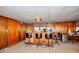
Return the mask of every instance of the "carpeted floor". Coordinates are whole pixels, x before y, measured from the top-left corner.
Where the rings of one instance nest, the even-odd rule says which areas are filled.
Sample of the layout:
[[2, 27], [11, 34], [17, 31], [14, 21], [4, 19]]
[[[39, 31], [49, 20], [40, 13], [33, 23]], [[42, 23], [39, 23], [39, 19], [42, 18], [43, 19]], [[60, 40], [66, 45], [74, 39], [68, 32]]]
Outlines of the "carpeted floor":
[[73, 43], [75, 44], [67, 43], [61, 43], [60, 45], [54, 44], [55, 45], [51, 48], [47, 47], [46, 48], [38, 47], [34, 45], [30, 46], [32, 47], [28, 46], [26, 48], [26, 44], [25, 46], [24, 41], [21, 41], [21, 42], [12, 46], [6, 48], [0, 51], [0, 52], [5, 53], [78, 53], [79, 51], [79, 43]]

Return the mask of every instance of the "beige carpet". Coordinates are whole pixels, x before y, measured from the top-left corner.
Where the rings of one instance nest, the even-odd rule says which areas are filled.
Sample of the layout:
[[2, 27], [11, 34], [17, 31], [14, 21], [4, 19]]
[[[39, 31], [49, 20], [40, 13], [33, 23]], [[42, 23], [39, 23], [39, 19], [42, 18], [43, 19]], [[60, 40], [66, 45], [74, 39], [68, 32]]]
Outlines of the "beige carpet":
[[53, 48], [51, 48], [45, 47], [47, 48], [38, 47], [38, 48], [34, 45], [33, 44], [30, 48], [30, 46], [26, 47], [26, 44], [25, 46], [24, 41], [21, 42], [12, 46], [6, 48], [0, 51], [0, 52], [7, 53], [78, 53], [79, 51], [79, 47], [78, 43], [73, 44], [69, 43], [62, 43], [59, 45], [55, 44]]

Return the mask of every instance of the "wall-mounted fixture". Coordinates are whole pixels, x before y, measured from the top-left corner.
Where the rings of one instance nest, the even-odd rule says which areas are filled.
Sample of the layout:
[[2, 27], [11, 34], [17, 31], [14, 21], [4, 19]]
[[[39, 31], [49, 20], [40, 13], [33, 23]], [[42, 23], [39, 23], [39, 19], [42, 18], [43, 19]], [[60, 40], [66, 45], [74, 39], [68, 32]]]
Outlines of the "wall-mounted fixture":
[[43, 21], [41, 20], [43, 19], [39, 16], [37, 16], [35, 20], [37, 22]]

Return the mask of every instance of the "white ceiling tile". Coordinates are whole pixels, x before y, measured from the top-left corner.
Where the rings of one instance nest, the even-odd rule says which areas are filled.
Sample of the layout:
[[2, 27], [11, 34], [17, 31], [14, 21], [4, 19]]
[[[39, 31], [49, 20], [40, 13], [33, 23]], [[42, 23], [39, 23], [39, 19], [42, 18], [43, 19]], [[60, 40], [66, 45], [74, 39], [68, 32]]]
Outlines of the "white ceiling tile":
[[40, 16], [43, 20], [44, 22], [48, 22], [51, 21], [49, 22], [60, 21], [68, 21], [68, 19], [71, 19], [71, 21], [75, 20], [74, 21], [79, 19], [79, 7], [77, 6], [72, 7], [74, 6], [0, 6], [0, 15], [1, 15], [13, 18], [14, 19], [16, 19], [27, 23], [28, 22], [33, 22], [36, 17], [37, 19], [37, 16]]

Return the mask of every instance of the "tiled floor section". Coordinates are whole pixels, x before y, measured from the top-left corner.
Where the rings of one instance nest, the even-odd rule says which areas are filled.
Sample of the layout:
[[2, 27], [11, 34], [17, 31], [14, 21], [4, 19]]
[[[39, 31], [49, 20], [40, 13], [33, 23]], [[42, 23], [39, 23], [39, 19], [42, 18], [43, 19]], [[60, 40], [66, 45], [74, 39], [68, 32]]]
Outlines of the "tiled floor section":
[[25, 47], [24, 41], [21, 42], [12, 46], [6, 48], [0, 51], [0, 52], [7, 53], [76, 53], [77, 52], [78, 54], [79, 50], [79, 46], [78, 43], [74, 44], [68, 43], [62, 43], [59, 45], [55, 44], [53, 48], [46, 48], [38, 47], [38, 48], [34, 45], [32, 45], [32, 47], [27, 46], [29, 47]]

